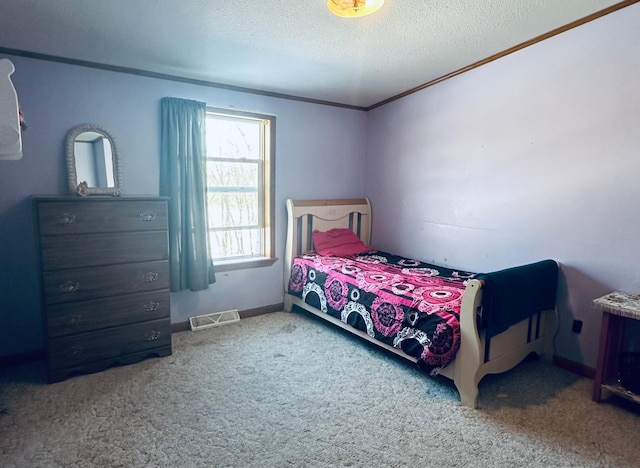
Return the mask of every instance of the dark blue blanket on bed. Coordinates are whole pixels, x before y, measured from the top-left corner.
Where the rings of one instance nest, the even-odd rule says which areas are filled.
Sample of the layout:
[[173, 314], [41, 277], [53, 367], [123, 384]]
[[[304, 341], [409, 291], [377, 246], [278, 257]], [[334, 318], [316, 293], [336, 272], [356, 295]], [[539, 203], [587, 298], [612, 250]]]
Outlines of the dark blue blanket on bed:
[[558, 276], [558, 264], [552, 260], [544, 260], [539, 262], [480, 275], [477, 278], [486, 281], [483, 290], [483, 314], [482, 319], [486, 329], [486, 337], [490, 338], [504, 332], [512, 325], [526, 319], [537, 312], [555, 308]]

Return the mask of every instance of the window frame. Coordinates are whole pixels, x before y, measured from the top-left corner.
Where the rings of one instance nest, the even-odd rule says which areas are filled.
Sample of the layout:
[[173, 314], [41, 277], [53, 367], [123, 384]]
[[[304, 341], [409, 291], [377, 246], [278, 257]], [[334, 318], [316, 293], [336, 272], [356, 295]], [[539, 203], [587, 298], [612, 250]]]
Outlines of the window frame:
[[[276, 147], [275, 143], [276, 131], [276, 117], [272, 115], [207, 106], [207, 120], [210, 114], [226, 116], [231, 118], [248, 119], [268, 122], [268, 127], [265, 131], [263, 145], [261, 182], [263, 187], [262, 192], [264, 199], [263, 212], [258, 215], [262, 220], [261, 226], [263, 238], [263, 256], [257, 256], [239, 257], [227, 259], [213, 259], [215, 272], [219, 272], [262, 267], [273, 265], [277, 260], [275, 253], [275, 169]], [[205, 189], [208, 203], [208, 183]]]

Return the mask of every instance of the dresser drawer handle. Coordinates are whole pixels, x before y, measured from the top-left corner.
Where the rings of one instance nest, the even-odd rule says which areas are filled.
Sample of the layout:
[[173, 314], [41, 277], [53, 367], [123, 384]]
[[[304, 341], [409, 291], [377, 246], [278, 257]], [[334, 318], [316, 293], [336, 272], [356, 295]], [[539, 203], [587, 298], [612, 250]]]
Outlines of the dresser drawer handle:
[[161, 332], [156, 330], [152, 330], [146, 334], [145, 337], [147, 341], [155, 341], [159, 339], [161, 335]]
[[143, 305], [143, 310], [146, 312], [150, 312], [158, 310], [160, 304], [156, 302], [150, 301]]
[[76, 219], [75, 215], [72, 215], [68, 213], [63, 213], [56, 218], [56, 222], [59, 224], [71, 224], [75, 223]]
[[73, 346], [71, 347], [66, 349], [64, 352], [65, 355], [75, 357], [82, 355], [84, 352], [84, 347], [80, 346]]
[[154, 221], [156, 218], [156, 214], [152, 212], [146, 211], [139, 214], [139, 216], [140, 220], [143, 221], [147, 222], [150, 221]]
[[83, 317], [79, 314], [70, 314], [68, 318], [68, 324], [76, 324], [80, 322], [82, 318]]
[[59, 290], [66, 293], [73, 292], [77, 291], [80, 287], [80, 286], [79, 282], [75, 281], [68, 281], [59, 285]]
[[157, 272], [148, 272], [143, 275], [143, 279], [145, 283], [148, 283], [156, 281], [158, 279], [159, 275]]

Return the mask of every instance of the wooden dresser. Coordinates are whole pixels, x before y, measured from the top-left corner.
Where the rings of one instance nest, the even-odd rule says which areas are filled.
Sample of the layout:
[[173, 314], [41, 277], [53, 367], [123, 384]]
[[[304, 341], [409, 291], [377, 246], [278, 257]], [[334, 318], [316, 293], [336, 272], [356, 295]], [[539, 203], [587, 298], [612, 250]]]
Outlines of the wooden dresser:
[[97, 372], [113, 365], [133, 363], [149, 356], [165, 356], [171, 354], [167, 217], [167, 200], [163, 198], [122, 197], [106, 198], [36, 197], [34, 201], [40, 253], [44, 313], [45, 347], [48, 378], [50, 382], [60, 381], [75, 373]]

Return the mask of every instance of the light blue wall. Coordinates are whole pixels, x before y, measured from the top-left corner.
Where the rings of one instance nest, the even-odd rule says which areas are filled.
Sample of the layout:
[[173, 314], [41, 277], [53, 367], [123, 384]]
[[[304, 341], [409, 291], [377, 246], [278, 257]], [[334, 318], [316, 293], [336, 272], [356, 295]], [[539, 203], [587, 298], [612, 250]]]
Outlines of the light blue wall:
[[200, 100], [210, 105], [275, 115], [277, 119], [276, 164], [276, 255], [280, 260], [270, 267], [217, 274], [217, 283], [205, 291], [172, 293], [172, 322], [183, 322], [193, 315], [235, 308], [243, 310], [281, 303], [283, 299], [283, 255], [285, 239], [285, 198], [359, 197], [363, 195], [363, 179], [360, 170], [364, 163], [364, 141], [367, 115], [363, 112], [256, 95], [17, 57], [8, 57], [15, 63], [16, 71], [12, 76], [29, 127], [23, 136], [23, 159], [16, 161], [0, 161], [0, 357], [34, 351], [42, 348], [42, 332], [35, 247], [36, 243], [29, 198], [33, 195], [57, 195], [67, 193], [64, 147], [65, 133], [79, 123], [93, 123], [101, 125], [113, 134], [122, 162], [125, 195], [158, 195], [160, 99], [166, 96]]
[[[371, 198], [373, 210], [373, 243], [380, 248], [472, 271], [489, 271], [550, 257], [562, 263], [560, 295], [560, 327], [555, 350], [560, 356], [595, 368], [601, 314], [592, 307], [592, 300], [612, 289], [640, 291], [640, 182], [640, 5], [635, 5], [369, 112], [365, 195]], [[581, 335], [570, 332], [573, 319], [585, 321]]]

